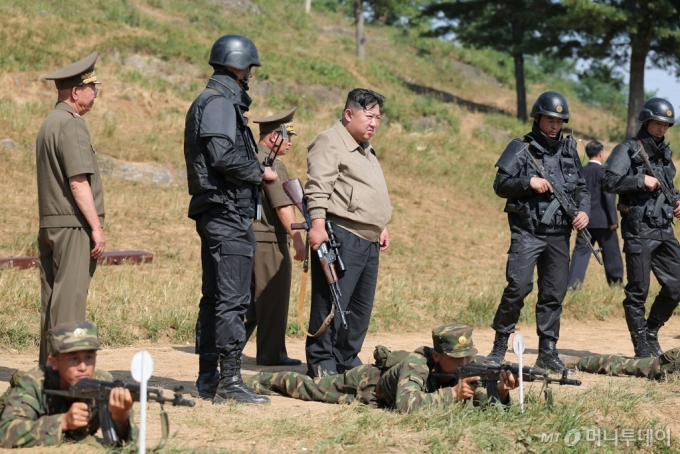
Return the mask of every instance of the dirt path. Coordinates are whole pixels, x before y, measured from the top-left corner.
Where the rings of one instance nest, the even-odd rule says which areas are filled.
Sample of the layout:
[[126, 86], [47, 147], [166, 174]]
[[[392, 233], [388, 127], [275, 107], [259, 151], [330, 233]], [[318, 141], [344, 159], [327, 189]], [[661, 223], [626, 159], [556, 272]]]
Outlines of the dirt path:
[[[192, 447], [210, 445], [223, 447], [225, 426], [231, 417], [244, 417], [254, 420], [274, 421], [287, 417], [306, 417], [335, 411], [339, 406], [326, 404], [305, 402], [273, 395], [271, 407], [213, 406], [208, 401], [198, 401], [195, 409], [169, 408], [170, 419], [181, 446]], [[99, 353], [98, 366], [110, 371], [118, 378], [129, 380], [130, 361], [135, 352], [147, 348], [154, 360], [154, 372], [150, 385], [171, 390], [178, 383], [191, 392], [197, 373], [197, 360], [191, 345], [167, 345], [149, 344], [127, 348], [105, 349]], [[564, 319], [559, 347], [560, 353], [576, 355], [599, 354], [632, 354], [632, 347], [624, 320], [580, 322]], [[365, 362], [371, 362], [374, 345], [382, 344], [394, 349], [411, 349], [431, 344], [429, 333], [378, 333], [368, 335], [360, 357]], [[0, 351], [0, 392], [7, 388], [9, 378], [16, 368], [27, 369], [36, 366], [37, 351], [14, 351], [5, 349]], [[584, 382], [581, 388], [565, 387], [563, 392], [575, 392], [608, 382], [619, 386], [628, 384], [633, 392], [642, 391], [651, 386], [665, 386], [642, 379], [616, 378], [579, 373], [575, 376]], [[673, 398], [647, 412], [652, 412], [675, 433], [680, 431], [680, 422], [675, 417], [680, 406], [680, 399]], [[538, 341], [534, 327], [520, 326], [519, 330], [526, 338], [525, 364], [532, 366], [536, 358]], [[663, 348], [680, 347], [680, 324], [672, 322], [660, 331], [660, 341]], [[486, 355], [491, 347], [494, 334], [490, 328], [475, 330], [474, 341], [481, 355]], [[251, 340], [244, 351], [244, 375], [254, 374], [260, 367], [255, 366], [255, 345]], [[288, 338], [287, 346], [290, 356], [304, 359], [304, 340], [300, 338]], [[229, 447], [249, 450], [256, 437], [246, 431]], [[287, 440], [276, 439], [268, 442], [257, 440], [258, 450], [275, 449]], [[150, 412], [149, 438], [158, 437], [157, 417]], [[517, 357], [509, 351], [505, 359], [516, 363]], [[262, 370], [283, 370], [276, 367], [261, 367]], [[295, 369], [301, 372], [305, 371], [305, 364]], [[288, 440], [294, 447], [297, 440]]]

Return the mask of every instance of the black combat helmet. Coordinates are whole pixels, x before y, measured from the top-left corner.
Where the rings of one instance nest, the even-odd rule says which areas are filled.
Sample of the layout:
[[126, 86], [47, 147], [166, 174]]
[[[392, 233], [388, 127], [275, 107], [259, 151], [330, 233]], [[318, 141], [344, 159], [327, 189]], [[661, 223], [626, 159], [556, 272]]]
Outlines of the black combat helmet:
[[252, 66], [261, 66], [256, 45], [249, 39], [240, 35], [225, 35], [216, 40], [212, 47], [209, 62], [211, 66], [226, 66], [240, 70], [246, 69]]
[[567, 124], [569, 120], [569, 108], [566, 98], [560, 93], [552, 91], [541, 93], [537, 99], [532, 108], [530, 115], [532, 118], [540, 114], [561, 119]]
[[664, 99], [655, 97], [650, 99], [645, 102], [638, 116], [638, 121], [643, 123], [649, 120], [655, 120], [668, 123], [673, 126], [675, 119], [675, 114], [674, 109], [671, 103]]

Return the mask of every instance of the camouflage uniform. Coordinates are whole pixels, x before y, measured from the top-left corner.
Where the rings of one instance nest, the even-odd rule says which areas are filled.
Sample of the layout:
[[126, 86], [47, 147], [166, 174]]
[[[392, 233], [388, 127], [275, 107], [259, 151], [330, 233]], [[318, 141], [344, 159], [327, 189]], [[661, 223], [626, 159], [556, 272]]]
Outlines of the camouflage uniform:
[[649, 357], [636, 359], [632, 359], [617, 355], [594, 355], [581, 358], [576, 365], [577, 369], [585, 372], [617, 376], [623, 376], [627, 375], [631, 376], [647, 378], [653, 380], [660, 380], [665, 378], [667, 374], [672, 373], [680, 368], [680, 347], [666, 351], [661, 357]]
[[[248, 385], [257, 392], [265, 394], [272, 391], [301, 400], [349, 404], [356, 401], [374, 408], [393, 408], [403, 412], [408, 412], [427, 405], [446, 405], [455, 401], [451, 386], [455, 386], [455, 382], [443, 385], [429, 373], [439, 371], [438, 365], [433, 361], [432, 350], [459, 358], [474, 355], [477, 351], [473, 345], [471, 337], [472, 328], [461, 325], [446, 325], [433, 330], [434, 348], [422, 347], [409, 354], [403, 359], [385, 371], [374, 365], [364, 365], [353, 368], [340, 375], [330, 375], [313, 379], [305, 375], [294, 372], [260, 373], [249, 380]], [[468, 405], [483, 406], [488, 403], [488, 396], [485, 389], [478, 388], [473, 398], [467, 401]]]
[[[100, 427], [99, 414], [96, 406], [92, 406], [88, 426], [79, 429], [62, 432], [62, 420], [72, 403], [60, 396], [48, 396], [43, 393], [44, 389], [60, 389], [58, 372], [54, 370], [48, 365], [42, 365], [24, 373], [18, 372], [11, 377], [11, 386], [0, 400], [0, 406], [4, 401], [4, 410], [0, 407], [0, 445], [5, 448], [43, 446], [54, 446], [66, 441], [76, 442], [84, 440], [93, 441], [92, 437]], [[89, 322], [69, 322], [57, 326], [50, 333], [51, 355], [84, 350], [99, 350], [96, 327]], [[95, 370], [92, 379], [106, 381], [113, 381], [111, 374], [102, 370]], [[130, 427], [128, 441], [132, 440], [135, 431], [130, 411]]]

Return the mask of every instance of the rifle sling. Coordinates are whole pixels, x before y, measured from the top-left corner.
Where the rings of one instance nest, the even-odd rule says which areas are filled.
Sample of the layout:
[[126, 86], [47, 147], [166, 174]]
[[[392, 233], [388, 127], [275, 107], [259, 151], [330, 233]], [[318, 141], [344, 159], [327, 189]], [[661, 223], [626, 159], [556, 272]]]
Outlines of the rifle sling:
[[[313, 338], [319, 338], [327, 329], [334, 317], [335, 309], [335, 303], [332, 304], [330, 313], [325, 319], [321, 326], [315, 334], [311, 334], [306, 328], [303, 311], [305, 298], [308, 269], [307, 267], [303, 267], [303, 272], [298, 302], [298, 320], [300, 327], [307, 336]], [[304, 261], [307, 263], [309, 256], [309, 242], [307, 238]]]

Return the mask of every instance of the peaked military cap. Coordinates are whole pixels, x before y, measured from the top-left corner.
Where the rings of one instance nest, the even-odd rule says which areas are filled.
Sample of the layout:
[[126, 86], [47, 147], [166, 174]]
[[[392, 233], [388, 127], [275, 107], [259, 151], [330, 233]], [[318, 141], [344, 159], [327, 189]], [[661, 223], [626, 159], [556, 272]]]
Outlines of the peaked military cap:
[[265, 118], [253, 120], [254, 123], [258, 123], [260, 126], [260, 134], [267, 134], [273, 131], [280, 129], [281, 125], [285, 124], [287, 133], [290, 135], [297, 135], [293, 127], [292, 121], [297, 107], [293, 107], [293, 108], [285, 112], [269, 116]]
[[433, 329], [432, 334], [434, 350], [439, 353], [443, 353], [454, 358], [461, 358], [475, 355], [478, 351], [474, 346], [471, 335], [473, 330], [470, 326], [459, 324], [448, 324]]
[[46, 76], [46, 80], [54, 80], [57, 89], [62, 89], [75, 87], [84, 84], [100, 84], [95, 75], [94, 68], [98, 56], [98, 52], [94, 52], [83, 59]]
[[99, 350], [98, 332], [96, 326], [92, 323], [88, 321], [81, 321], [77, 322], [68, 322], [57, 325], [47, 334], [50, 341], [50, 354], [53, 356], [59, 353], [66, 353], [87, 350]]

